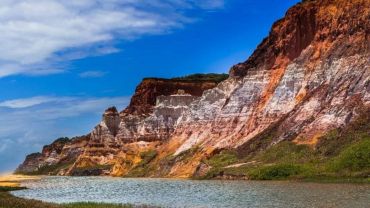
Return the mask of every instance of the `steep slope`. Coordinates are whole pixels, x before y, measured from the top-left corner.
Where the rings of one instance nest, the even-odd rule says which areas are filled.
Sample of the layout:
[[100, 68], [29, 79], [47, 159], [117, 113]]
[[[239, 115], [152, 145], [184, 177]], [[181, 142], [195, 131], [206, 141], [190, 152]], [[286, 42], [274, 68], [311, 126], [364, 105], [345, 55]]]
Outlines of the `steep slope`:
[[17, 168], [16, 173], [27, 174], [54, 174], [64, 174], [67, 168], [72, 165], [83, 152], [85, 147], [89, 141], [90, 135], [85, 136], [77, 137], [71, 139], [67, 138], [60, 138], [56, 140], [50, 145], [45, 145], [41, 153], [33, 153], [27, 156], [24, 162]]
[[[341, 132], [368, 114], [370, 106], [370, 2], [366, 0], [306, 0], [289, 9], [285, 17], [274, 24], [268, 37], [264, 39], [247, 61], [233, 66], [230, 71], [230, 77], [218, 84], [214, 80], [212, 85], [205, 80], [194, 82], [187, 88], [189, 80], [171, 80], [168, 86], [168, 80], [155, 79], [145, 80], [138, 88], [129, 107], [119, 114], [115, 108], [108, 109], [104, 115], [103, 120], [93, 131], [82, 153], [67, 172], [58, 172], [72, 175], [103, 174], [131, 176], [191, 177], [204, 177], [212, 173], [217, 178], [227, 168], [241, 167], [247, 164], [261, 164], [254, 167], [263, 169], [264, 155], [276, 151], [287, 151], [283, 154], [294, 154], [295, 148], [311, 150], [329, 148], [330, 145], [324, 142], [330, 132], [335, 131]], [[346, 143], [336, 151], [338, 155], [348, 145], [368, 139], [368, 125], [361, 124], [359, 139], [345, 139]], [[278, 168], [290, 171], [295, 168], [284, 164]], [[298, 152], [301, 158], [307, 153]], [[252, 178], [253, 172], [244, 176]], [[345, 137], [338, 135], [338, 141]], [[39, 154], [32, 157], [39, 160]], [[289, 163], [294, 163], [300, 160], [293, 160]]]
[[[332, 129], [345, 126], [357, 116], [356, 109], [364, 107], [368, 109], [370, 102], [370, 62], [369, 55], [370, 2], [359, 0], [319, 0], [315, 1], [306, 1], [295, 6], [288, 11], [285, 17], [274, 24], [269, 36], [260, 44], [255, 52], [246, 62], [233, 66], [229, 73], [231, 77], [212, 90], [205, 92], [200, 100], [192, 103], [190, 110], [186, 112], [171, 139], [181, 145], [175, 150], [175, 155], [196, 146], [200, 149], [194, 158], [188, 162], [175, 164], [170, 171], [170, 176], [184, 176], [185, 169], [190, 176], [203, 158], [216, 150], [225, 149], [237, 149], [240, 154], [247, 155], [254, 151], [259, 151], [284, 140], [291, 140], [298, 144], [304, 144], [315, 145], [320, 137]], [[273, 129], [273, 135], [267, 142], [261, 137]]]
[[[197, 74], [184, 77], [170, 79], [146, 78], [138, 85], [129, 105], [126, 109], [119, 113], [115, 107], [108, 108], [103, 114], [101, 123], [97, 125], [89, 135], [79, 138], [75, 138], [71, 140], [67, 138], [62, 138], [57, 140], [50, 145], [44, 147], [42, 153], [36, 153], [29, 155], [16, 171], [18, 173], [30, 174], [95, 175], [108, 174], [121, 175], [135, 163], [140, 161], [140, 153], [154, 148], [168, 139], [176, 126], [177, 120], [186, 109], [188, 109], [189, 104], [202, 95], [203, 91], [213, 88], [220, 82], [226, 79], [229, 76], [225, 74]], [[126, 164], [122, 161], [130, 160], [130, 164]]]

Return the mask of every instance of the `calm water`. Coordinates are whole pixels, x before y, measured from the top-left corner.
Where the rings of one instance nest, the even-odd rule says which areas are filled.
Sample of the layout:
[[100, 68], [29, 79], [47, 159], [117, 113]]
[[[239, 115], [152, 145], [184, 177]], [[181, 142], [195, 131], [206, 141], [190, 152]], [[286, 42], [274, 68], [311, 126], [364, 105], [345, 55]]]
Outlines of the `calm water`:
[[279, 207], [283, 208], [290, 207], [370, 207], [370, 185], [342, 184], [328, 184], [281, 182], [237, 181], [201, 181], [166, 179], [132, 179], [101, 177], [46, 177], [36, 181], [27, 181], [22, 184], [30, 189], [13, 192], [16, 196], [60, 203], [69, 202], [87, 201], [117, 203], [145, 204], [166, 207], [246, 207]]

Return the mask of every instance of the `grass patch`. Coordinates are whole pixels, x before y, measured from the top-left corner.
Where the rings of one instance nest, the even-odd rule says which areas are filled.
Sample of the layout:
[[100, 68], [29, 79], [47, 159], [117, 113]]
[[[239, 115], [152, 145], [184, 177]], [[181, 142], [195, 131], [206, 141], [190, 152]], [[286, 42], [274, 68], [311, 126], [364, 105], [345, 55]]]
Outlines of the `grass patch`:
[[99, 203], [83, 202], [79, 202], [81, 203], [77, 203], [65, 204], [61, 206], [64, 208], [132, 208], [135, 207], [131, 205], [119, 204], [115, 204]]
[[[319, 181], [338, 182], [342, 181], [347, 182], [370, 182], [370, 138], [367, 135], [358, 141], [351, 144], [343, 145], [345, 147], [338, 151], [337, 156], [327, 156], [326, 154], [305, 145], [298, 145], [288, 141], [281, 142], [263, 152], [258, 153], [254, 158], [238, 158], [232, 151], [222, 152], [203, 162], [211, 167], [207, 174], [199, 179], [209, 179], [221, 176], [245, 177], [254, 180], [270, 180], [293, 179], [302, 179], [310, 181]], [[247, 163], [238, 167], [226, 167], [232, 164], [238, 163]]]
[[248, 173], [250, 179], [259, 180], [275, 180], [286, 179], [289, 177], [298, 175], [302, 173], [302, 169], [303, 169], [300, 165], [286, 164], [278, 164], [276, 165], [275, 165], [260, 167], [249, 172], [249, 175]]
[[320, 160], [320, 155], [316, 154], [314, 150], [306, 145], [299, 145], [292, 143], [294, 142], [287, 141], [283, 141], [262, 152], [259, 153], [255, 158], [255, 160], [261, 161], [264, 163], [298, 163], [311, 162]]
[[[246, 177], [252, 179], [261, 180], [284, 179], [293, 176], [309, 176], [312, 174], [313, 164], [319, 164], [321, 160], [321, 157], [315, 153], [313, 149], [305, 145], [297, 145], [289, 141], [286, 141], [279, 143], [264, 151], [258, 152], [253, 158], [245, 157], [239, 158], [236, 151], [222, 151], [204, 162], [208, 165], [212, 167], [208, 173], [202, 179], [208, 179], [223, 175], [237, 177]], [[232, 164], [236, 164], [238, 163], [244, 164], [237, 167], [226, 167]], [[294, 165], [296, 164], [306, 164], [304, 165]]]
[[0, 186], [0, 192], [5, 192], [14, 191], [26, 189], [25, 187], [14, 187]]
[[[320, 139], [315, 148], [305, 145], [298, 145], [290, 141], [284, 141], [257, 152], [252, 152], [249, 150], [257, 148], [251, 143], [248, 147], [243, 147], [247, 154], [241, 154], [238, 149], [238, 157], [232, 153], [228, 153], [223, 151], [204, 161], [211, 168], [204, 178], [208, 179], [225, 175], [259, 180], [292, 179], [297, 179], [307, 181], [340, 182], [370, 182], [370, 113], [364, 113], [358, 119], [342, 129], [337, 129], [330, 131]], [[273, 133], [265, 134], [266, 138], [258, 138], [264, 140], [255, 144], [265, 144], [258, 147], [267, 146], [267, 143], [271, 140]], [[238, 167], [227, 167], [229, 164], [247, 163]]]
[[333, 167], [334, 171], [340, 171], [345, 170], [354, 172], [357, 171], [370, 170], [370, 137], [368, 137], [362, 141], [356, 143], [344, 149], [334, 161], [333, 163]]
[[212, 168], [207, 172], [206, 176], [196, 177], [199, 179], [210, 179], [220, 175], [223, 175], [224, 167], [234, 163], [238, 162], [237, 153], [234, 151], [228, 150], [224, 150], [217, 154], [206, 160], [201, 161]]
[[237, 154], [236, 152], [229, 150], [224, 150], [212, 157], [208, 160], [205, 161], [205, 163], [213, 167], [223, 167], [234, 163], [238, 161]]
[[0, 187], [0, 208], [149, 208], [152, 206], [141, 205], [143, 206], [136, 206], [128, 204], [113, 204], [101, 203], [83, 202], [63, 204], [48, 203], [37, 200], [19, 198], [12, 195], [7, 192], [12, 191], [26, 189], [22, 187]]
[[7, 192], [6, 191], [7, 188], [6, 187], [2, 187], [2, 190], [4, 190], [4, 191], [0, 191], [0, 207], [3, 208], [60, 208], [62, 207], [55, 204], [42, 202], [37, 200], [34, 200], [24, 199], [13, 196]]
[[[212, 167], [204, 178], [214, 178], [221, 175], [240, 176], [246, 177], [252, 179], [264, 180], [285, 179], [295, 179], [311, 181], [338, 182], [370, 182], [370, 109], [358, 109], [358, 118], [349, 124], [344, 128], [331, 130], [319, 140], [315, 148], [305, 145], [298, 145], [290, 141], [284, 141], [272, 146], [270, 146], [276, 132], [274, 127], [263, 133], [251, 142], [245, 145], [237, 150], [239, 157], [233, 157], [222, 152], [205, 161], [206, 164]], [[246, 164], [238, 167], [226, 168], [229, 164], [246, 163]]]
[[149, 173], [154, 170], [154, 167], [149, 164], [157, 155], [158, 154], [156, 150], [151, 150], [144, 152], [140, 153], [141, 160], [139, 164], [138, 164], [125, 175], [125, 177], [143, 177], [148, 176]]

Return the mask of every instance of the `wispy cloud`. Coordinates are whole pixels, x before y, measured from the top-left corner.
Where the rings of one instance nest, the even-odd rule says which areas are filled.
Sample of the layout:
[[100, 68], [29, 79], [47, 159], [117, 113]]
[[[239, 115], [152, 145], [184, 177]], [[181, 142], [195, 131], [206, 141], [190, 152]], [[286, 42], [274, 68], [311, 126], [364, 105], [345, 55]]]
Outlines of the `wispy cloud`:
[[57, 0], [1, 0], [0, 5], [0, 77], [16, 74], [31, 74], [35, 75], [57, 73], [62, 72], [63, 68], [54, 68], [55, 63], [84, 57], [92, 55], [107, 54], [119, 51], [114, 45], [117, 41], [134, 39], [146, 35], [166, 33], [194, 21], [197, 17], [187, 16], [186, 10], [197, 10], [218, 9], [223, 7], [224, 0], [94, 0], [71, 1]]
[[31, 107], [37, 105], [44, 104], [42, 103], [59, 102], [63, 102], [73, 100], [73, 98], [63, 97], [53, 97], [41, 96], [37, 96], [35, 97], [28, 98], [9, 100], [1, 102], [0, 103], [0, 107], [4, 107], [16, 109], [19, 108], [24, 108]]
[[86, 71], [81, 73], [78, 75], [82, 78], [95, 78], [102, 77], [107, 74], [105, 73], [107, 72], [101, 71]]
[[[32, 119], [36, 121], [58, 119], [62, 118], [78, 116], [84, 113], [100, 114], [106, 108], [113, 105], [121, 108], [127, 105], [130, 99], [129, 97], [106, 97], [100, 98], [78, 97], [64, 97], [42, 96], [36, 96], [36, 97], [17, 99], [4, 101], [0, 103], [0, 112], [2, 112], [2, 116], [0, 118], [0, 122], [7, 120], [7, 116], [11, 117], [12, 122], [19, 118], [25, 119], [23, 120]], [[0, 138], [1, 136], [1, 130], [0, 132]]]
[[15, 167], [24, 157], [27, 154], [34, 151], [38, 151], [46, 144], [61, 136], [78, 136], [89, 132], [99, 121], [101, 115], [106, 108], [110, 106], [116, 106], [120, 109], [124, 108], [129, 102], [130, 97], [104, 97], [100, 98], [88, 97], [66, 97], [44, 96], [38, 96], [34, 97], [13, 100], [7, 100], [0, 103], [0, 171], [8, 170]]
[[199, 6], [204, 9], [219, 9], [224, 7], [224, 2], [225, 4], [224, 0], [194, 0], [193, 3], [197, 4]]

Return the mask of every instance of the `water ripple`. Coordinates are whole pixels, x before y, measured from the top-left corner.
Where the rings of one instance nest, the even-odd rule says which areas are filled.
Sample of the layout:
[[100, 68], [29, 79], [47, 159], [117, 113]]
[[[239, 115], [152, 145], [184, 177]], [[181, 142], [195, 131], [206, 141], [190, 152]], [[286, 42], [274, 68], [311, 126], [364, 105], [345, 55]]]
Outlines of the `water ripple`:
[[22, 184], [30, 189], [12, 192], [15, 196], [58, 203], [88, 201], [95, 202], [143, 204], [165, 207], [177, 208], [188, 207], [204, 208], [229, 207], [235, 208], [258, 207], [279, 207], [283, 208], [288, 207], [341, 207], [345, 208], [368, 207], [370, 203], [370, 185], [343, 184], [329, 184], [282, 182], [238, 181], [201, 181], [170, 179], [135, 179], [103, 177], [44, 177], [39, 180], [27, 181]]

